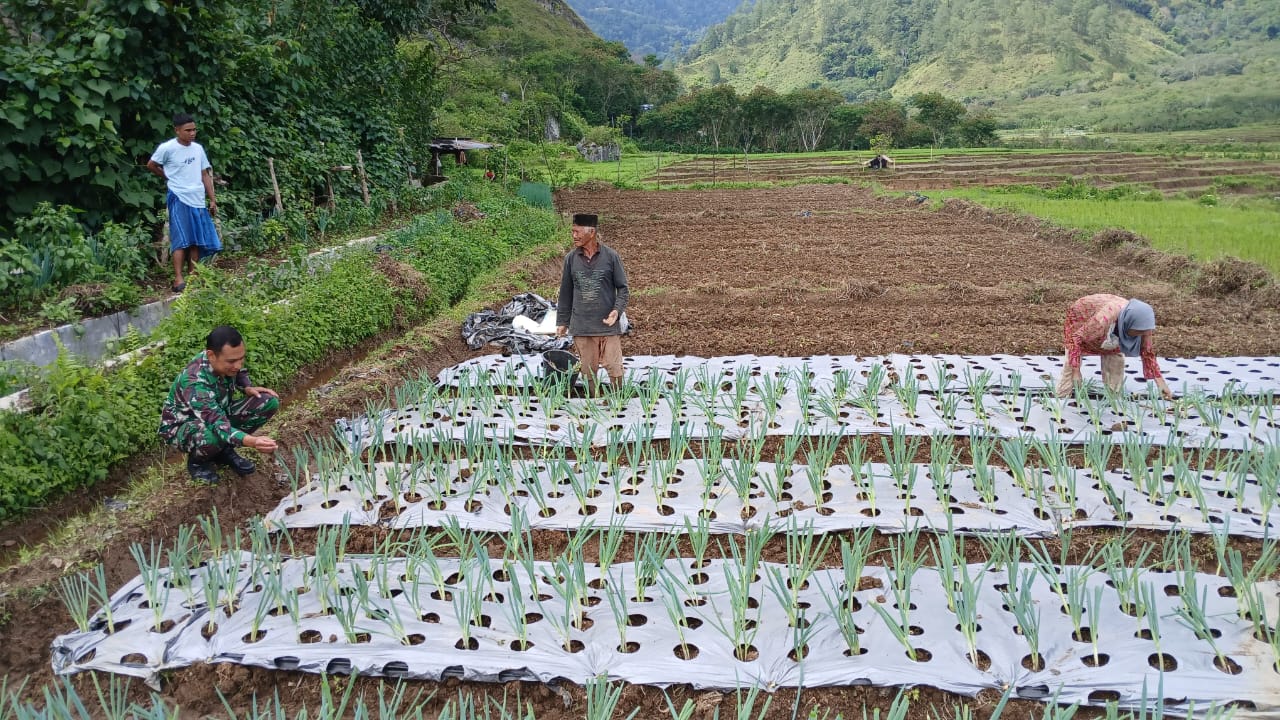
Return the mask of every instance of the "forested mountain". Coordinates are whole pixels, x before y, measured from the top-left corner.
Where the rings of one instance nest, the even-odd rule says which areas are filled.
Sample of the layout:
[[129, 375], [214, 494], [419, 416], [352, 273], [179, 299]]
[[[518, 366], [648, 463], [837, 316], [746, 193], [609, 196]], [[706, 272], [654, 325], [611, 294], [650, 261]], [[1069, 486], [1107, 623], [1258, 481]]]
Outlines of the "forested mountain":
[[432, 109], [438, 134], [482, 137], [500, 141], [541, 139], [558, 130], [562, 138], [577, 142], [591, 127], [617, 124], [620, 118], [638, 117], [641, 104], [662, 104], [676, 98], [680, 85], [672, 72], [635, 62], [623, 43], [604, 41], [595, 35], [563, 0], [497, 0], [496, 10], [469, 27], [454, 29], [447, 42], [430, 48], [431, 55], [441, 58], [438, 82], [444, 95]]
[[825, 85], [854, 101], [890, 96], [903, 99], [921, 91], [937, 91], [962, 100], [971, 107], [989, 108], [1006, 124], [1036, 125], [1081, 123], [1112, 129], [1162, 129], [1219, 126], [1280, 117], [1280, 84], [1273, 81], [1280, 69], [1280, 3], [1275, 0], [811, 0], [756, 0], [746, 3], [684, 54], [677, 71], [688, 85], [728, 83], [744, 91], [761, 84], [780, 91]]
[[635, 58], [652, 54], [662, 59], [680, 51], [696, 42], [707, 27], [722, 21], [738, 6], [741, 0], [699, 0], [693, 3], [686, 0], [569, 0], [569, 4], [601, 38], [624, 43]]

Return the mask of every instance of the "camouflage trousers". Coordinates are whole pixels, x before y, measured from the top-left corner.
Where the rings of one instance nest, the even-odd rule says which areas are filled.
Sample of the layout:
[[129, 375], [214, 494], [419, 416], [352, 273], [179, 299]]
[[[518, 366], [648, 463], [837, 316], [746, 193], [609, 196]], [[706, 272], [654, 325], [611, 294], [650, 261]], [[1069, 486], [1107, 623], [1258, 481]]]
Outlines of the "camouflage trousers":
[[[192, 454], [198, 461], [208, 461], [219, 455], [230, 446], [222, 441], [214, 431], [197, 417], [178, 427], [172, 438], [167, 438], [168, 443]], [[255, 397], [245, 397], [231, 403], [227, 415], [232, 427], [245, 433], [250, 434], [260, 428], [274, 416], [279, 408], [279, 399], [263, 393]]]

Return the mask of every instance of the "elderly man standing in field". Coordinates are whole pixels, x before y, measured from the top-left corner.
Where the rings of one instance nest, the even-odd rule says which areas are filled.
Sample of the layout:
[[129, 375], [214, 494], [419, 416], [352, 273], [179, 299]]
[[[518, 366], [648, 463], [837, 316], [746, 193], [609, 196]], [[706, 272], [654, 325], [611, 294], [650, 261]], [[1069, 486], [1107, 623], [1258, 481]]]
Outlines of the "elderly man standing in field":
[[147, 164], [148, 170], [167, 181], [167, 201], [171, 252], [175, 276], [172, 291], [181, 293], [186, 284], [183, 275], [184, 261], [190, 273], [202, 254], [211, 255], [221, 250], [221, 243], [212, 219], [217, 211], [217, 207], [210, 163], [202, 146], [196, 142], [196, 124], [190, 115], [181, 112], [173, 118], [175, 137], [159, 145]]
[[[159, 434], [168, 443], [188, 452], [187, 469], [193, 481], [215, 485], [219, 480], [215, 464], [229, 466], [241, 477], [255, 472], [254, 464], [236, 453], [236, 446], [250, 447], [265, 453], [275, 452], [276, 444], [270, 437], [251, 434], [265, 424], [279, 409], [278, 394], [272, 390], [251, 385], [248, 373], [244, 368], [245, 346], [240, 333], [230, 326], [218, 326], [206, 337], [206, 349], [192, 359], [175, 380], [162, 411]], [[233, 401], [235, 389], [240, 390], [245, 397]]]
[[565, 256], [557, 306], [557, 336], [571, 335], [582, 366], [589, 394], [596, 395], [597, 370], [601, 365], [606, 369], [613, 389], [619, 387], [623, 377], [622, 353], [620, 338], [623, 331], [622, 317], [628, 303], [629, 293], [626, 274], [620, 257], [613, 249], [599, 242], [597, 214], [574, 214], [572, 222], [573, 249]]

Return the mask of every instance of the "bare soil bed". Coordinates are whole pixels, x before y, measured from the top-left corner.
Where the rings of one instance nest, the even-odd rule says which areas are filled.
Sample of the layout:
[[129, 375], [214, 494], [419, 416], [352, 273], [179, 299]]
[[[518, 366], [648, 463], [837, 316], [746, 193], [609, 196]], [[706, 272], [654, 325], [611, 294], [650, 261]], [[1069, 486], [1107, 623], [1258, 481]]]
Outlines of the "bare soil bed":
[[[1141, 297], [1155, 305], [1159, 320], [1158, 347], [1163, 355], [1280, 355], [1280, 312], [1232, 299], [1204, 299], [1053, 233], [1012, 226], [988, 215], [936, 212], [904, 200], [886, 200], [853, 186], [811, 186], [771, 190], [649, 193], [608, 189], [564, 192], [556, 199], [562, 212], [600, 212], [603, 240], [621, 253], [630, 276], [634, 334], [623, 342], [627, 354], [730, 354], [1059, 353], [1063, 312], [1075, 297], [1099, 291]], [[228, 530], [272, 509], [289, 490], [267, 471], [211, 489], [188, 485], [179, 466], [154, 459], [139, 458], [134, 474], [160, 473], [162, 490], [93, 531], [94, 540], [46, 549], [0, 571], [4, 610], [0, 634], [0, 669], [14, 686], [28, 676], [27, 697], [54, 681], [49, 665], [49, 642], [74, 626], [54, 589], [59, 574], [103, 561], [113, 588], [138, 574], [128, 549], [132, 541], [171, 540], [178, 527], [214, 507]], [[457, 316], [422, 325], [368, 359], [355, 361], [290, 406], [268, 429], [287, 448], [310, 434], [328, 434], [335, 418], [363, 412], [365, 400], [377, 401], [403, 379], [424, 371], [432, 373], [477, 354], [460, 343]], [[225, 715], [219, 691], [238, 714], [278, 691], [290, 708], [318, 705], [320, 680], [314, 676], [211, 664], [165, 674], [162, 696], [190, 716]], [[427, 706], [434, 711], [460, 692], [492, 697], [514, 710], [528, 704], [539, 719], [584, 714], [582, 688], [517, 683], [484, 685], [450, 681], [415, 685], [436, 696]], [[560, 259], [545, 254], [508, 267], [508, 277], [480, 294], [489, 305], [525, 288], [553, 294], [559, 275]], [[802, 717], [814, 706], [860, 717], [863, 707], [888, 708], [897, 690], [861, 687], [805, 690], [798, 700]], [[922, 688], [910, 717], [953, 716], [952, 706], [968, 704], [979, 718], [988, 716], [998, 698], [987, 692], [973, 700]], [[734, 712], [734, 695], [679, 687], [669, 690], [677, 708], [693, 698], [699, 718]], [[629, 687], [620, 706], [642, 718], [668, 717], [666, 701], [656, 688]], [[796, 692], [779, 692], [766, 718], [791, 717]], [[541, 557], [551, 557], [563, 548], [563, 535], [545, 532], [535, 543]], [[1043, 712], [1038, 703], [1016, 702], [1010, 709], [1017, 718]], [[78, 675], [73, 681], [86, 697], [94, 695], [91, 679]], [[360, 691], [376, 698], [378, 680], [359, 680]], [[356, 543], [373, 545], [368, 533], [359, 533]], [[1255, 554], [1260, 544], [1241, 542], [1241, 547]], [[1210, 551], [1198, 541], [1197, 556]]]
[[[1203, 192], [1213, 187], [1215, 178], [1240, 175], [1271, 176], [1280, 185], [1280, 162], [1211, 158], [1195, 156], [1179, 157], [1140, 155], [1132, 153], [1053, 153], [1030, 155], [1023, 154], [955, 156], [942, 156], [933, 161], [901, 162], [891, 170], [875, 171], [861, 167], [861, 158], [850, 154], [745, 160], [741, 156], [703, 157], [668, 166], [646, 180], [669, 184], [778, 181], [817, 177], [842, 177], [875, 181], [892, 190], [928, 190], [961, 187], [985, 187], [1018, 184], [1052, 188], [1069, 178], [1107, 188], [1120, 184], [1142, 184], [1166, 192]], [[1228, 193], [1246, 194], [1257, 191], [1246, 185], [1222, 190]]]

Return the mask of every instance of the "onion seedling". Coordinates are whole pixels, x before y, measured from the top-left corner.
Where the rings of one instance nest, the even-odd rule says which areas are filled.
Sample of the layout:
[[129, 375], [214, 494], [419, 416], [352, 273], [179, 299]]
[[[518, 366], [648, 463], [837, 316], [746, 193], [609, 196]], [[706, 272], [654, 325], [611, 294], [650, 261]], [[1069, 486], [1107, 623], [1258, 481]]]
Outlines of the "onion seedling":
[[794, 613], [800, 610], [800, 593], [822, 562], [831, 540], [830, 536], [816, 533], [811, 521], [800, 527], [793, 516], [785, 535], [786, 563], [789, 585], [785, 603], [791, 607]]
[[1028, 472], [1028, 465], [1029, 449], [1027, 439], [1020, 437], [1006, 438], [1000, 444], [1000, 454], [1010, 474], [1019, 487], [1025, 492], [1030, 492]]
[[908, 418], [914, 421], [917, 417], [919, 399], [921, 391], [918, 379], [912, 374], [907, 372], [902, 381], [892, 386], [895, 396]]
[[1143, 546], [1132, 565], [1126, 562], [1124, 553], [1130, 537], [1125, 537], [1109, 541], [1101, 546], [1099, 555], [1102, 561], [1102, 567], [1119, 598], [1121, 611], [1136, 617], [1142, 586], [1143, 568], [1153, 548], [1149, 545]]
[[960, 583], [957, 579], [958, 568], [965, 563], [964, 546], [964, 539], [951, 533], [941, 533], [935, 536], [932, 550], [936, 566], [947, 603], [947, 609], [953, 613], [957, 612], [957, 593], [960, 588]]
[[863, 391], [854, 397], [854, 404], [866, 412], [873, 423], [878, 421], [880, 413], [880, 396], [885, 389], [884, 384], [886, 377], [886, 371], [883, 365], [875, 363], [870, 366], [867, 372]]
[[[624, 683], [610, 684], [607, 675], [598, 675], [588, 680], [585, 684], [585, 695], [586, 705], [585, 720], [612, 720], [624, 689]], [[639, 710], [634, 710], [625, 720], [631, 720]]]
[[946, 423], [955, 428], [960, 401], [960, 396], [952, 394], [942, 394], [936, 396], [936, 400], [939, 410], [939, 414]]
[[[717, 612], [709, 613], [707, 620], [730, 642], [735, 657], [741, 661], [746, 661], [759, 626], [758, 613], [756, 618], [748, 618], [748, 611], [751, 599], [750, 590], [756, 576], [755, 569], [737, 562], [729, 562], [722, 565], [730, 604], [729, 613]], [[677, 627], [682, 647], [686, 644], [677, 615], [683, 616], [678, 603], [668, 602], [668, 613]]]
[[904, 428], [898, 426], [893, 428], [891, 439], [882, 436], [880, 440], [889, 468], [890, 473], [899, 491], [906, 492], [909, 480], [913, 485], [915, 480], [913, 476], [914, 459], [921, 443], [921, 438], [913, 436], [908, 440]]
[[930, 445], [930, 478], [938, 501], [944, 508], [949, 508], [951, 504], [951, 493], [953, 478], [958, 460], [958, 452], [951, 436], [936, 431], [932, 437]]
[[[531, 647], [528, 637], [527, 598], [521, 583], [522, 570], [516, 564], [505, 560], [503, 567], [511, 589], [510, 594], [503, 606], [507, 612], [518, 643], [517, 650], [524, 651]], [[525, 577], [536, 590], [536, 580], [526, 574]]]
[[706, 554], [710, 540], [709, 518], [703, 514], [699, 514], [696, 520], [692, 521], [687, 517], [683, 519], [685, 536], [691, 547], [693, 560], [691, 567], [700, 568], [706, 565]]
[[1160, 615], [1156, 598], [1156, 591], [1153, 585], [1149, 583], [1143, 583], [1141, 593], [1142, 597], [1141, 608], [1147, 631], [1154, 645], [1157, 655], [1161, 655]]
[[609, 575], [604, 588], [604, 592], [614, 618], [619, 640], [619, 651], [628, 652], [629, 648], [627, 637], [627, 630], [630, 625], [630, 604], [624, 581], [623, 573], [619, 571], [617, 576]]
[[974, 375], [971, 368], [965, 367], [965, 384], [967, 388], [973, 410], [978, 419], [985, 422], [988, 417], [988, 411], [984, 404], [984, 400], [992, 385], [994, 375], [988, 369]]
[[[814, 502], [817, 507], [824, 507], [825, 501], [827, 475], [832, 465], [841, 437], [835, 434], [829, 433], [807, 438], [807, 462], [805, 471], [808, 484], [814, 496]], [[859, 436], [858, 441], [865, 443]]]
[[[1018, 403], [1022, 387], [1022, 375], [1015, 371], [1009, 375], [1006, 383], [1000, 394], [1001, 402], [1004, 407], [1006, 413], [1011, 416], [1016, 416], [1019, 408]], [[1023, 422], [1026, 423], [1026, 417], [1024, 414]]]
[[153, 615], [153, 630], [158, 630], [162, 627], [170, 590], [170, 585], [163, 576], [163, 560], [161, 548], [153, 540], [149, 553], [141, 544], [135, 543], [130, 544], [130, 551], [139, 569], [148, 606]]
[[82, 572], [73, 576], [64, 576], [59, 578], [59, 594], [71, 617], [80, 633], [88, 633], [90, 629], [91, 606], [94, 593], [93, 586], [87, 575]]
[[[1226, 656], [1219, 646], [1214, 635], [1216, 631], [1209, 622], [1206, 610], [1208, 588], [1203, 589], [1197, 595], [1195, 586], [1193, 582], [1189, 587], [1183, 584], [1179, 584], [1179, 594], [1181, 602], [1175, 613], [1182, 623], [1193, 631], [1198, 639], [1207, 642], [1217, 658], [1217, 664], [1220, 669], [1228, 667]], [[1194, 571], [1189, 571], [1187, 575], [1194, 575]]]
[[975, 666], [979, 663], [976, 634], [979, 629], [978, 619], [979, 597], [983, 585], [982, 577], [990, 565], [983, 565], [975, 572], [971, 573], [969, 564], [964, 563], [962, 556], [957, 566], [959, 572], [958, 593], [955, 598], [954, 612], [957, 618], [960, 631], [966, 641], [969, 651], [969, 659]]
[[952, 374], [947, 364], [942, 360], [938, 360], [934, 362], [932, 369], [932, 380], [934, 392], [940, 397], [946, 394], [946, 390], [954, 376]]
[[980, 434], [970, 436], [970, 451], [972, 459], [971, 476], [974, 487], [988, 509], [992, 509], [998, 498], [995, 491], [995, 483], [994, 472], [990, 465], [990, 459], [995, 449], [995, 441], [992, 437]]
[[878, 601], [872, 606], [906, 650], [908, 655], [913, 661], [917, 659], [917, 652], [910, 642], [911, 630], [910, 618], [912, 586], [912, 580], [921, 563], [915, 550], [918, 539], [918, 532], [914, 530], [893, 539], [890, 545], [890, 552], [892, 571], [890, 575], [890, 590], [893, 596], [897, 617], [892, 616]]
[[824, 585], [820, 584], [819, 588], [826, 604], [847, 647], [847, 655], [856, 657], [863, 654], [859, 635], [865, 631], [856, 624], [854, 613], [862, 607], [855, 596], [856, 586], [850, 586], [847, 581], [842, 585], [835, 574], [827, 574], [828, 582]]
[[1029, 646], [1032, 669], [1041, 670], [1044, 665], [1040, 650], [1040, 632], [1042, 613], [1034, 597], [1034, 584], [1035, 570], [1026, 568], [1020, 578], [1015, 575], [1008, 575], [1009, 589], [1002, 592], [1005, 606], [1014, 616], [1017, 626], [1016, 630], [1025, 639]]
[[843, 412], [844, 402], [842, 398], [834, 394], [821, 393], [817, 395], [816, 403], [821, 414], [824, 419], [828, 420], [830, 424], [839, 426], [844, 424], [841, 414]]
[[197, 545], [194, 536], [195, 528], [190, 525], [181, 525], [178, 530], [172, 545], [167, 554], [169, 568], [168, 579], [172, 586], [178, 588], [183, 594], [186, 606], [191, 607], [194, 603], [194, 589], [192, 585], [192, 569], [195, 563]]

